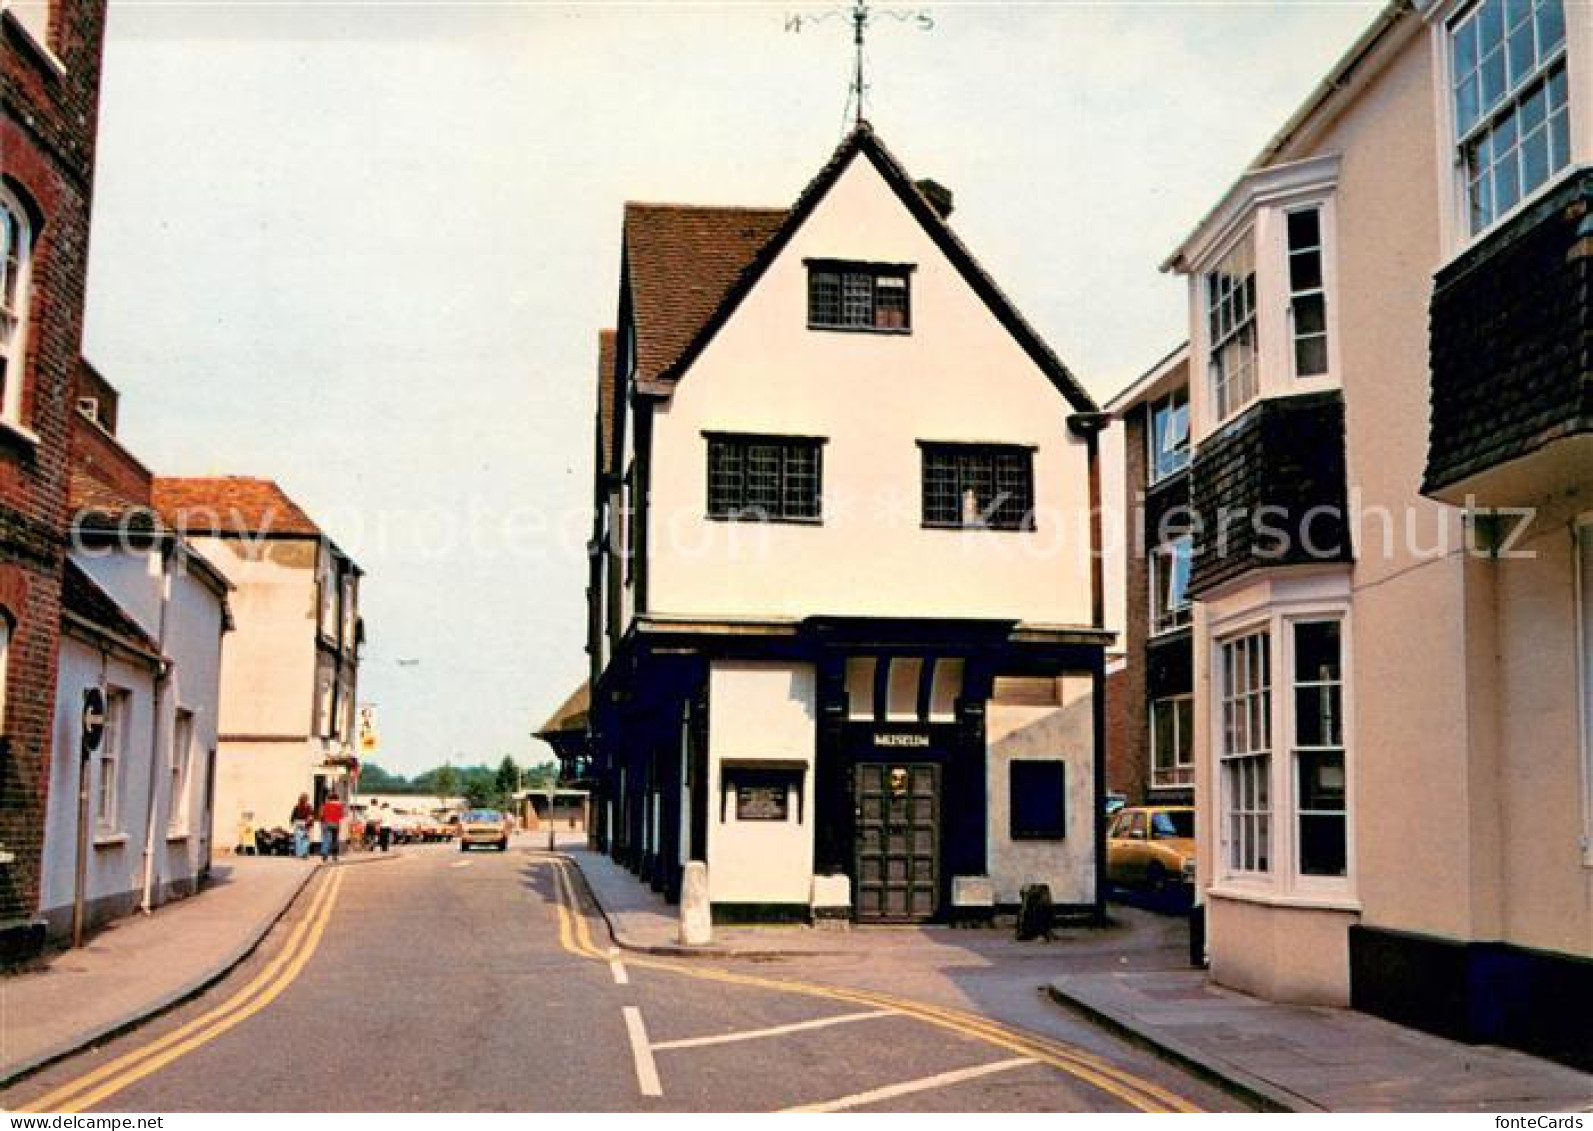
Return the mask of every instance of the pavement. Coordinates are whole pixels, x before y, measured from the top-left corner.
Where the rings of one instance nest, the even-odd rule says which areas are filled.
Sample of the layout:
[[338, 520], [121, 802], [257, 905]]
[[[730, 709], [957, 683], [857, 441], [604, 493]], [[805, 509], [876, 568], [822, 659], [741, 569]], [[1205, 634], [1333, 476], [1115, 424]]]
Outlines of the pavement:
[[1253, 1106], [1274, 1111], [1583, 1111], [1593, 1109], [1593, 1076], [1510, 1049], [1461, 1044], [1346, 1009], [1280, 1005], [1223, 988], [1187, 964], [1187, 934], [1181, 918], [1114, 903], [1109, 928], [1064, 928], [1052, 944], [1017, 943], [1008, 931], [953, 929], [947, 927], [822, 929], [800, 926], [716, 928], [709, 947], [685, 947], [678, 943], [678, 910], [604, 855], [568, 845], [560, 848], [578, 865], [620, 948], [641, 953], [755, 960], [876, 955], [898, 970], [939, 970], [988, 1011], [1019, 1008], [1022, 988], [1042, 983], [1051, 1001], [1199, 1076]]
[[1267, 1109], [1283, 1111], [1593, 1111], [1593, 1075], [1509, 1049], [1461, 1044], [1348, 1009], [1286, 1005], [1265, 1001], [1213, 984], [1204, 971], [1186, 969], [1141, 972], [1091, 971], [1061, 976], [1049, 985], [1052, 998]]
[[[0, 1088], [55, 1061], [103, 1041], [198, 994], [228, 974], [249, 955], [282, 916], [320, 866], [317, 860], [227, 855], [215, 862], [209, 883], [196, 895], [167, 903], [150, 915], [127, 916], [104, 925], [81, 949], [46, 952], [45, 966], [0, 979]], [[398, 858], [394, 855], [349, 854], [338, 867]]]

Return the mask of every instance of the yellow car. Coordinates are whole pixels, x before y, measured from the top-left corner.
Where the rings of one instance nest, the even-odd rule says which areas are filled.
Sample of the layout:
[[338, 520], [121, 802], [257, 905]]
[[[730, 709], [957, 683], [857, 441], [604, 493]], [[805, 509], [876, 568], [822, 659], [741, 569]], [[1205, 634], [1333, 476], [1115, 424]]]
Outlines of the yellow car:
[[475, 809], [463, 814], [459, 827], [460, 851], [467, 851], [476, 844], [494, 846], [500, 851], [506, 851], [509, 841], [510, 823], [506, 815], [494, 809]]
[[1112, 819], [1107, 838], [1107, 878], [1111, 884], [1142, 887], [1158, 893], [1179, 885], [1193, 885], [1195, 870], [1195, 810], [1188, 806], [1132, 806], [1120, 810]]

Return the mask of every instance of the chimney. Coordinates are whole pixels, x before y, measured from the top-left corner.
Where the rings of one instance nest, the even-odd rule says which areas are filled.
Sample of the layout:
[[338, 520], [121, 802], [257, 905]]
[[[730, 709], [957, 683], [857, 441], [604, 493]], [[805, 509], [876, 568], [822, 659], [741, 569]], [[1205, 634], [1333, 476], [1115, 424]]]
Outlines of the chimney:
[[936, 212], [942, 220], [947, 220], [953, 211], [954, 198], [951, 190], [931, 179], [926, 178], [916, 181], [916, 188]]

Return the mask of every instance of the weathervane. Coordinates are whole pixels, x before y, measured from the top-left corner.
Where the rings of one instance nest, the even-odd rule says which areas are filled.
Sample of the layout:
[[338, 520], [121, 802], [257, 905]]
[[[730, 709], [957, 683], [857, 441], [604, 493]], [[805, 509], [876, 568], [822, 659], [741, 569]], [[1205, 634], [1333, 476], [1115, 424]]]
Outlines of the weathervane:
[[[850, 111], [853, 124], [861, 123], [865, 116], [865, 103], [869, 88], [865, 73], [865, 45], [866, 33], [874, 15], [866, 0], [855, 0], [849, 13], [853, 29], [854, 67], [850, 82], [846, 109]], [[934, 26], [933, 14], [927, 9], [884, 9], [879, 13], [901, 22], [910, 23], [924, 31], [932, 30]], [[813, 14], [797, 13], [787, 14], [785, 26], [787, 31], [800, 33], [806, 23], [819, 24], [844, 13], [839, 9], [831, 9]]]

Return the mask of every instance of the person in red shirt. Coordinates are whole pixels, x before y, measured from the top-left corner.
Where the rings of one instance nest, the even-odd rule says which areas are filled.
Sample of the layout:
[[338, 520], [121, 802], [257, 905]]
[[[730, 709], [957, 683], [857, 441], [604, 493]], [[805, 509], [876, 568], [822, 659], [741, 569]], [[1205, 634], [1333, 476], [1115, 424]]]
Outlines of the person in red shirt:
[[319, 816], [322, 827], [322, 857], [325, 862], [336, 863], [339, 856], [341, 825], [345, 815], [343, 803], [335, 793], [330, 793], [321, 805]]

